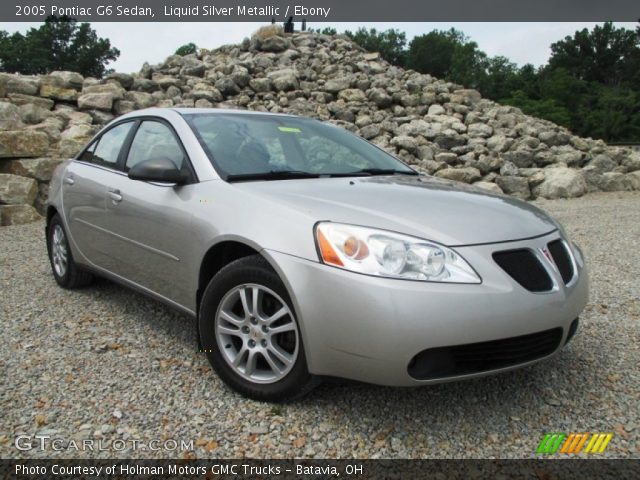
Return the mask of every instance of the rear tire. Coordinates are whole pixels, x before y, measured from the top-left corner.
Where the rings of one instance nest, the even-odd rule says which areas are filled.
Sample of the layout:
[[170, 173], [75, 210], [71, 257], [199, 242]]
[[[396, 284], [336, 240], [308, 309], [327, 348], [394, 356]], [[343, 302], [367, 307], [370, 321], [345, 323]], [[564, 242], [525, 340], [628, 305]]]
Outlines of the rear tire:
[[198, 326], [201, 345], [215, 371], [229, 387], [247, 397], [260, 401], [281, 402], [293, 400], [306, 394], [318, 384], [318, 379], [308, 372], [302, 338], [289, 295], [282, 281], [264, 258], [258, 254], [236, 260], [223, 268], [211, 280], [202, 297]]
[[75, 263], [69, 246], [68, 237], [60, 216], [56, 213], [51, 220], [48, 229], [47, 241], [48, 253], [54, 278], [61, 287], [68, 289], [73, 289], [82, 287], [91, 283], [93, 279], [93, 275], [83, 270]]

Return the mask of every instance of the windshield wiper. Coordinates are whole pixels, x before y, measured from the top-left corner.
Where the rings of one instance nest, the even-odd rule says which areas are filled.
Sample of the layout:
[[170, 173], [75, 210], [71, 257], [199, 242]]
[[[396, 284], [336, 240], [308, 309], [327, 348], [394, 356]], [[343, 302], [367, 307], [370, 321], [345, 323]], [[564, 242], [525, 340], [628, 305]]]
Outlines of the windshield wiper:
[[382, 168], [365, 168], [357, 171], [349, 172], [344, 175], [356, 175], [360, 174], [377, 175], [392, 175], [396, 174], [401, 175], [408, 175], [412, 176], [419, 175], [419, 173], [412, 170], [385, 169]]
[[269, 180], [297, 179], [314, 178], [319, 178], [320, 174], [296, 170], [273, 170], [266, 172], [261, 172], [241, 174], [232, 174], [227, 176], [226, 180], [230, 182], [235, 181]]

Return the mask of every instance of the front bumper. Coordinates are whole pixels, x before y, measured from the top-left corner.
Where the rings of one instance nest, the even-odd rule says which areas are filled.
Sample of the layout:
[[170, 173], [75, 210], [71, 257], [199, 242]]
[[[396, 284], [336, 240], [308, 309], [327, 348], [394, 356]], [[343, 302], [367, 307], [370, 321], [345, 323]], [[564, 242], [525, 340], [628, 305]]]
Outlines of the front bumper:
[[576, 277], [566, 286], [558, 272], [552, 272], [556, 287], [550, 292], [532, 293], [518, 284], [493, 261], [492, 252], [522, 248], [536, 250], [561, 237], [557, 231], [542, 237], [523, 241], [455, 248], [476, 270], [482, 278], [482, 284], [451, 284], [389, 279], [358, 274], [270, 250], [263, 252], [280, 275], [290, 292], [299, 321], [310, 372], [318, 375], [335, 376], [377, 384], [400, 386], [421, 385], [478, 376], [508, 370], [530, 364], [542, 359], [466, 375], [458, 375], [432, 380], [419, 380], [408, 374], [408, 366], [415, 356], [426, 349], [484, 342], [521, 336], [558, 328], [562, 328], [562, 338], [558, 346], [545, 359], [560, 350], [566, 341], [572, 321], [579, 316], [588, 299], [588, 276], [584, 263], [577, 257]]

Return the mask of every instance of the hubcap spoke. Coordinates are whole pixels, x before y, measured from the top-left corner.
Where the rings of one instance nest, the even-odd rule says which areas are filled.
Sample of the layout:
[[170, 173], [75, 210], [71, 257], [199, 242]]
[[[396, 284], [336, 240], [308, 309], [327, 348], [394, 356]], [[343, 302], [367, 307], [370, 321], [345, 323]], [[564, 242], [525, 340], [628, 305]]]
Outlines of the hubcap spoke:
[[238, 317], [234, 314], [230, 312], [225, 311], [221, 311], [220, 314], [220, 318], [231, 324], [241, 326], [239, 325], [243, 325], [244, 321], [244, 320]]
[[267, 351], [263, 356], [273, 372], [277, 374], [280, 374], [281, 370], [280, 366], [278, 366], [271, 356]]
[[289, 314], [290, 313], [288, 308], [283, 306], [282, 308], [277, 311], [272, 315], [266, 319], [267, 326], [268, 325], [270, 325], [284, 316]]
[[248, 348], [245, 346], [243, 346], [237, 355], [233, 362], [233, 366], [237, 368], [238, 367], [240, 366], [244, 358], [248, 351]]
[[218, 332], [221, 334], [231, 335], [232, 336], [243, 337], [243, 333], [238, 329], [234, 329], [222, 326], [218, 326]]
[[258, 288], [253, 286], [252, 291], [252, 309], [251, 314], [255, 317], [259, 317], [260, 305], [262, 297], [262, 291]]
[[295, 331], [295, 325], [291, 322], [274, 328], [272, 328], [268, 331], [271, 335], [275, 335], [286, 332], [291, 331]]
[[282, 350], [276, 345], [272, 343], [270, 347], [268, 348], [271, 353], [272, 351], [278, 360], [279, 360], [286, 365], [290, 365], [292, 362], [292, 357], [287, 353]]
[[257, 352], [254, 350], [249, 351], [249, 352], [245, 368], [245, 373], [246, 375], [250, 375], [254, 373], [256, 367], [257, 357]]
[[247, 293], [247, 289], [242, 287], [239, 291], [240, 298], [242, 305], [245, 318], [248, 318], [251, 312], [248, 302]]

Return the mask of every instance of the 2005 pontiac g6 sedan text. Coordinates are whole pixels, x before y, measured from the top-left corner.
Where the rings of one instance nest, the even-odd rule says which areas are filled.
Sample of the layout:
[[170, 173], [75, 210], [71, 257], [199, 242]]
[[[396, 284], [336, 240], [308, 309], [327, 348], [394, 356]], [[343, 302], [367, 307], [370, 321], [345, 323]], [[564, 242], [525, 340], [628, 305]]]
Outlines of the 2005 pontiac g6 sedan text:
[[423, 176], [377, 147], [336, 126], [294, 116], [207, 109], [147, 109], [120, 117], [104, 128], [77, 157], [59, 166], [51, 183], [47, 215], [47, 242], [54, 278], [65, 289], [87, 285], [95, 274], [123, 283], [197, 317], [200, 345], [219, 376], [232, 388], [251, 398], [274, 401], [292, 399], [307, 392], [324, 376], [335, 376], [379, 384], [401, 386], [422, 385], [500, 372], [548, 358], [560, 350], [578, 329], [578, 316], [587, 302], [588, 282], [583, 255], [554, 220], [531, 204], [470, 187]]

